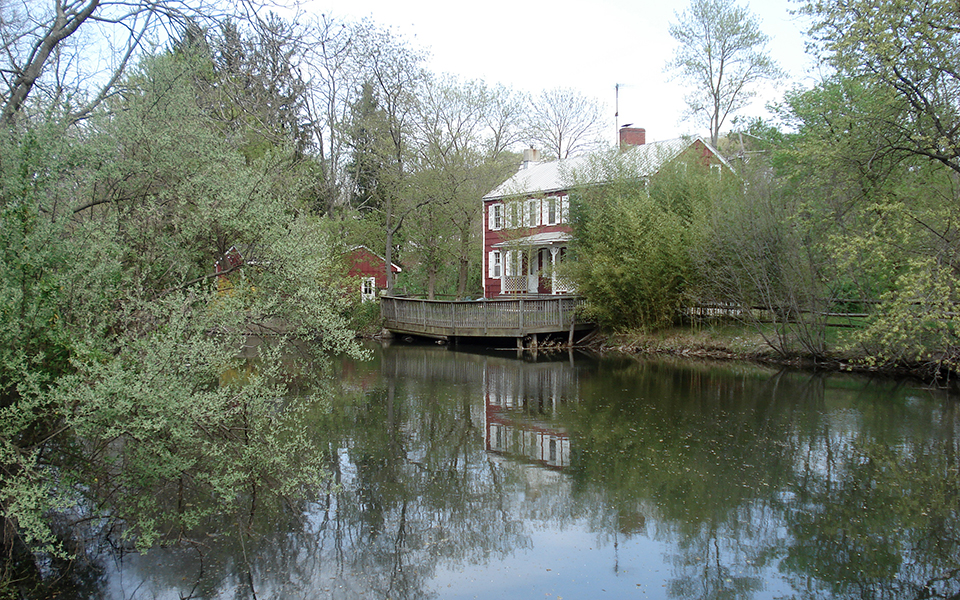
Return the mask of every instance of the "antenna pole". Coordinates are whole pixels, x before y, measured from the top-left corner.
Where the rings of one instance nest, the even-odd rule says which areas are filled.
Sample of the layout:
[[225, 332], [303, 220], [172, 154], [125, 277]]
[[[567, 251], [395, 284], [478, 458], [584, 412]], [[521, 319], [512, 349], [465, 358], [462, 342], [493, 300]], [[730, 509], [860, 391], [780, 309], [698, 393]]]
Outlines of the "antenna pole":
[[619, 90], [620, 84], [616, 82], [615, 87], [615, 135], [614, 140], [615, 146], [618, 142], [619, 130]]

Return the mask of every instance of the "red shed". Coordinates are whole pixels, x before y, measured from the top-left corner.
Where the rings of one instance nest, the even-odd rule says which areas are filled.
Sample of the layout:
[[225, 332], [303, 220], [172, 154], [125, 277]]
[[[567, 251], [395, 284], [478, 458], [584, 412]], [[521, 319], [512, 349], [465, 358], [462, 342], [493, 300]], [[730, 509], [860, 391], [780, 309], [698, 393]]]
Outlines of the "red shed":
[[[362, 301], [375, 301], [381, 291], [386, 289], [385, 259], [370, 250], [364, 246], [360, 245], [353, 248], [345, 254], [345, 258], [349, 267], [348, 278], [360, 278], [360, 289]], [[401, 268], [395, 264], [391, 263], [391, 271], [395, 274], [401, 272]]]

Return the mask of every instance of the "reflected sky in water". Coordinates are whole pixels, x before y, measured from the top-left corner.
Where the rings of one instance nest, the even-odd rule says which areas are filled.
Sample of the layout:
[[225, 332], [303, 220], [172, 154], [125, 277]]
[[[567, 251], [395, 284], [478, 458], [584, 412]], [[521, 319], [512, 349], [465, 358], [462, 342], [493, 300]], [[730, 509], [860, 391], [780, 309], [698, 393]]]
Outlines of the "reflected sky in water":
[[239, 528], [228, 520], [191, 533], [190, 539], [147, 554], [103, 559], [102, 598], [665, 598], [688, 599], [859, 598], [935, 598], [960, 593], [958, 417], [954, 398], [904, 382], [775, 370], [748, 365], [558, 355], [537, 361], [430, 345], [377, 348], [370, 362], [339, 361], [335, 400], [309, 414], [329, 453], [318, 457], [331, 472], [330, 491], [322, 498], [303, 498], [277, 511], [261, 511], [252, 525]]

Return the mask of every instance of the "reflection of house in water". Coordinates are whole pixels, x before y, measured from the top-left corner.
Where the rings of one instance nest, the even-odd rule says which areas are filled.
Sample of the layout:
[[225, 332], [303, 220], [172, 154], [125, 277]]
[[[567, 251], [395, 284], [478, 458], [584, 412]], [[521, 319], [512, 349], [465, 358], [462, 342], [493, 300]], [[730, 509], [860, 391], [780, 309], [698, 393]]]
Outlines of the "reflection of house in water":
[[568, 363], [560, 362], [530, 364], [516, 361], [490, 362], [484, 372], [485, 432], [486, 450], [516, 460], [524, 460], [547, 467], [560, 469], [570, 465], [570, 440], [567, 431], [557, 423], [558, 409], [565, 402], [577, 398], [577, 373]]
[[483, 408], [475, 404], [471, 417], [478, 426], [482, 420], [485, 449], [507, 459], [557, 469], [569, 466], [571, 452], [569, 435], [558, 419], [560, 407], [578, 398], [578, 370], [568, 361], [542, 362], [528, 362], [496, 355], [451, 351], [438, 346], [406, 347], [401, 359], [388, 349], [383, 354], [383, 371], [386, 376], [419, 382], [442, 381], [456, 385], [481, 381], [484, 395]]

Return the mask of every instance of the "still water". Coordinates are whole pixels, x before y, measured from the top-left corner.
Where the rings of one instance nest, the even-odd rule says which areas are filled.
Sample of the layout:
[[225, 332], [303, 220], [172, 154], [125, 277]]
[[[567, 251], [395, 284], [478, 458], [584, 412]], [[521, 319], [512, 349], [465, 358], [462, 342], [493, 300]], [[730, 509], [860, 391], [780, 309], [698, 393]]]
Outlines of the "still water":
[[104, 598], [530, 599], [631, 598], [665, 599], [882, 598], [936, 598], [960, 594], [960, 423], [955, 398], [904, 382], [775, 370], [749, 365], [561, 355], [536, 361], [428, 346], [375, 347], [373, 360], [339, 362], [340, 393], [315, 426], [327, 440], [333, 489], [327, 496], [269, 522], [269, 534], [236, 542], [218, 535], [141, 555], [117, 556], [104, 566]]

